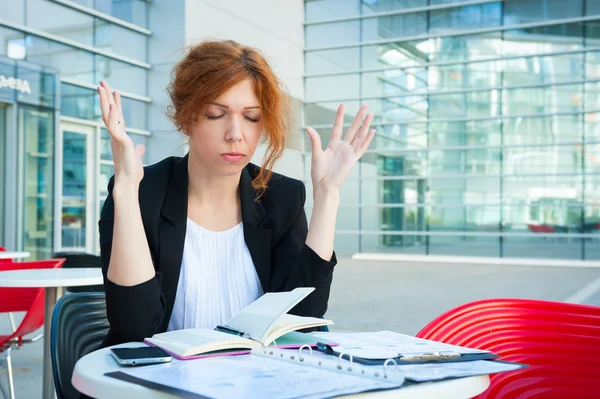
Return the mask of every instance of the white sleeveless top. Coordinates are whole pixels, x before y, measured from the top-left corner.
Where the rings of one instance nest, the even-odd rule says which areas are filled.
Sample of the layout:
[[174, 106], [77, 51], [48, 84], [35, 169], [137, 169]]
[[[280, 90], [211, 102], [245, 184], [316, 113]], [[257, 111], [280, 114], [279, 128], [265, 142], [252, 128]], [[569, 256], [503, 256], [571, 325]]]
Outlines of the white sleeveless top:
[[168, 326], [167, 331], [189, 328], [212, 328], [224, 323], [243, 308], [257, 299], [264, 293], [252, 259], [244, 239], [242, 222], [227, 231], [216, 232], [205, 229], [188, 218], [181, 269], [173, 311]]

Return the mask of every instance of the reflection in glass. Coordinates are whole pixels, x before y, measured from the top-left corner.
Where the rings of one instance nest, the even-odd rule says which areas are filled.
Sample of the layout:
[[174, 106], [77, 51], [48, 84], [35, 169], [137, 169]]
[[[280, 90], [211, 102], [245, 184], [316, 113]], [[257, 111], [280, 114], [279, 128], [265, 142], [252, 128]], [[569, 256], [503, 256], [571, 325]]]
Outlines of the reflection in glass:
[[[0, 102], [0, 192], [4, 193], [0, 197], [0, 214], [5, 214], [6, 211], [4, 207], [5, 195], [6, 191], [5, 184], [5, 172], [4, 167], [6, 160], [5, 146], [6, 136], [6, 109]], [[0, 245], [5, 242], [4, 233], [4, 223], [0, 220]]]
[[24, 186], [23, 211], [23, 229], [25, 250], [31, 252], [34, 259], [50, 258], [53, 250], [53, 241], [52, 237], [53, 225], [53, 204], [54, 192], [53, 188], [54, 156], [54, 112], [36, 109], [25, 106], [19, 106], [19, 135], [24, 139], [23, 163]]
[[86, 214], [87, 206], [86, 202], [87, 182], [87, 155], [88, 151], [86, 134], [64, 130], [63, 133], [63, 183], [61, 212], [62, 220], [61, 227], [62, 241], [62, 247], [77, 250], [85, 251], [86, 241]]
[[[307, 21], [361, 14], [349, 7], [359, 5], [363, 15], [398, 10], [398, 14], [306, 26], [312, 40], [307, 43], [305, 125], [317, 125], [324, 136], [329, 134], [336, 107], [341, 100], [347, 104], [346, 124], [361, 104], [367, 103], [375, 114], [376, 137], [362, 161], [359, 175], [346, 187], [341, 204], [344, 220], [360, 220], [362, 225], [342, 227], [339, 233], [359, 246], [352, 251], [383, 251], [455, 255], [600, 259], [600, 155], [600, 116], [598, 105], [600, 98], [600, 25], [597, 20], [556, 24], [556, 20], [600, 15], [596, 0], [532, 0], [491, 2], [484, 4], [451, 6], [456, 0], [382, 0], [350, 2], [334, 16], [335, 1], [306, 1]], [[412, 12], [409, 8], [449, 4], [449, 8]], [[502, 26], [510, 29], [475, 34], [468, 31]], [[311, 51], [311, 47], [349, 45], [345, 48]], [[514, 25], [535, 22], [538, 26], [514, 29]], [[357, 23], [361, 39], [351, 43]]]
[[97, 92], [94, 90], [64, 83], [61, 83], [61, 114], [67, 116], [84, 119], [93, 120], [98, 118], [99, 116], [97, 112], [95, 112], [95, 107]]

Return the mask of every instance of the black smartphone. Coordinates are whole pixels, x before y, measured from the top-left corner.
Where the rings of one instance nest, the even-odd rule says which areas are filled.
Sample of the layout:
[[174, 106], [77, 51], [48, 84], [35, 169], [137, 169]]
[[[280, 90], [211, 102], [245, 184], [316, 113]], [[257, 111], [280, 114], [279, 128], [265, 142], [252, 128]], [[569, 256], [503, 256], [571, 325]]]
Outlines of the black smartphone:
[[171, 362], [172, 358], [167, 352], [157, 347], [152, 347], [123, 348], [112, 348], [111, 351], [113, 356], [118, 363], [123, 366], [133, 366], [154, 364]]

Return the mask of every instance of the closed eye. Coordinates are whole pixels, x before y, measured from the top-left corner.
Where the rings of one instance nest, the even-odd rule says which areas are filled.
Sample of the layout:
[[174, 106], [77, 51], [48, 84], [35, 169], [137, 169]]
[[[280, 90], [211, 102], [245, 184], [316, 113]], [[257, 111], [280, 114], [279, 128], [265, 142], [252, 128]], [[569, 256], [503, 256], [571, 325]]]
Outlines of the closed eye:
[[256, 119], [248, 117], [244, 117], [248, 120], [253, 123], [256, 123], [260, 121], [260, 119]]
[[215, 116], [211, 115], [207, 115], [207, 119], [214, 120], [218, 119], [224, 116], [225, 115], [219, 115]]

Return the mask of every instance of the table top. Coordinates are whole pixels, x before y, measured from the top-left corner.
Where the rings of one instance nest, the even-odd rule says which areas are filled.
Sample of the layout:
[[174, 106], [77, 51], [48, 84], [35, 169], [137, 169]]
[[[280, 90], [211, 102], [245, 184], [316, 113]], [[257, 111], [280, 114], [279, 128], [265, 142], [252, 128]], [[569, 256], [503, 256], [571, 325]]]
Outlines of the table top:
[[[104, 348], [86, 355], [77, 362], [72, 377], [72, 384], [79, 392], [98, 399], [113, 399], [117, 397], [123, 397], [161, 399], [174, 399], [176, 396], [106, 376], [104, 374], [110, 372], [117, 371], [121, 368], [110, 353], [110, 348]], [[490, 381], [488, 375], [469, 377], [436, 382], [425, 383], [407, 386], [399, 389], [355, 394], [344, 397], [358, 399], [413, 398], [426, 399], [431, 398], [462, 399], [471, 398], [483, 392], [489, 387]], [[126, 343], [114, 347], [133, 347], [146, 346], [142, 343]], [[180, 361], [173, 358], [173, 362]], [[191, 361], [203, 361], [201, 360], [187, 360]]]
[[103, 276], [100, 268], [57, 268], [53, 269], [30, 269], [18, 270], [0, 271], [0, 287], [32, 287], [36, 288], [47, 287], [61, 287], [74, 286], [97, 285], [103, 284]]
[[0, 259], [11, 259], [26, 258], [31, 256], [32, 255], [28, 252], [14, 251], [0, 251]]

